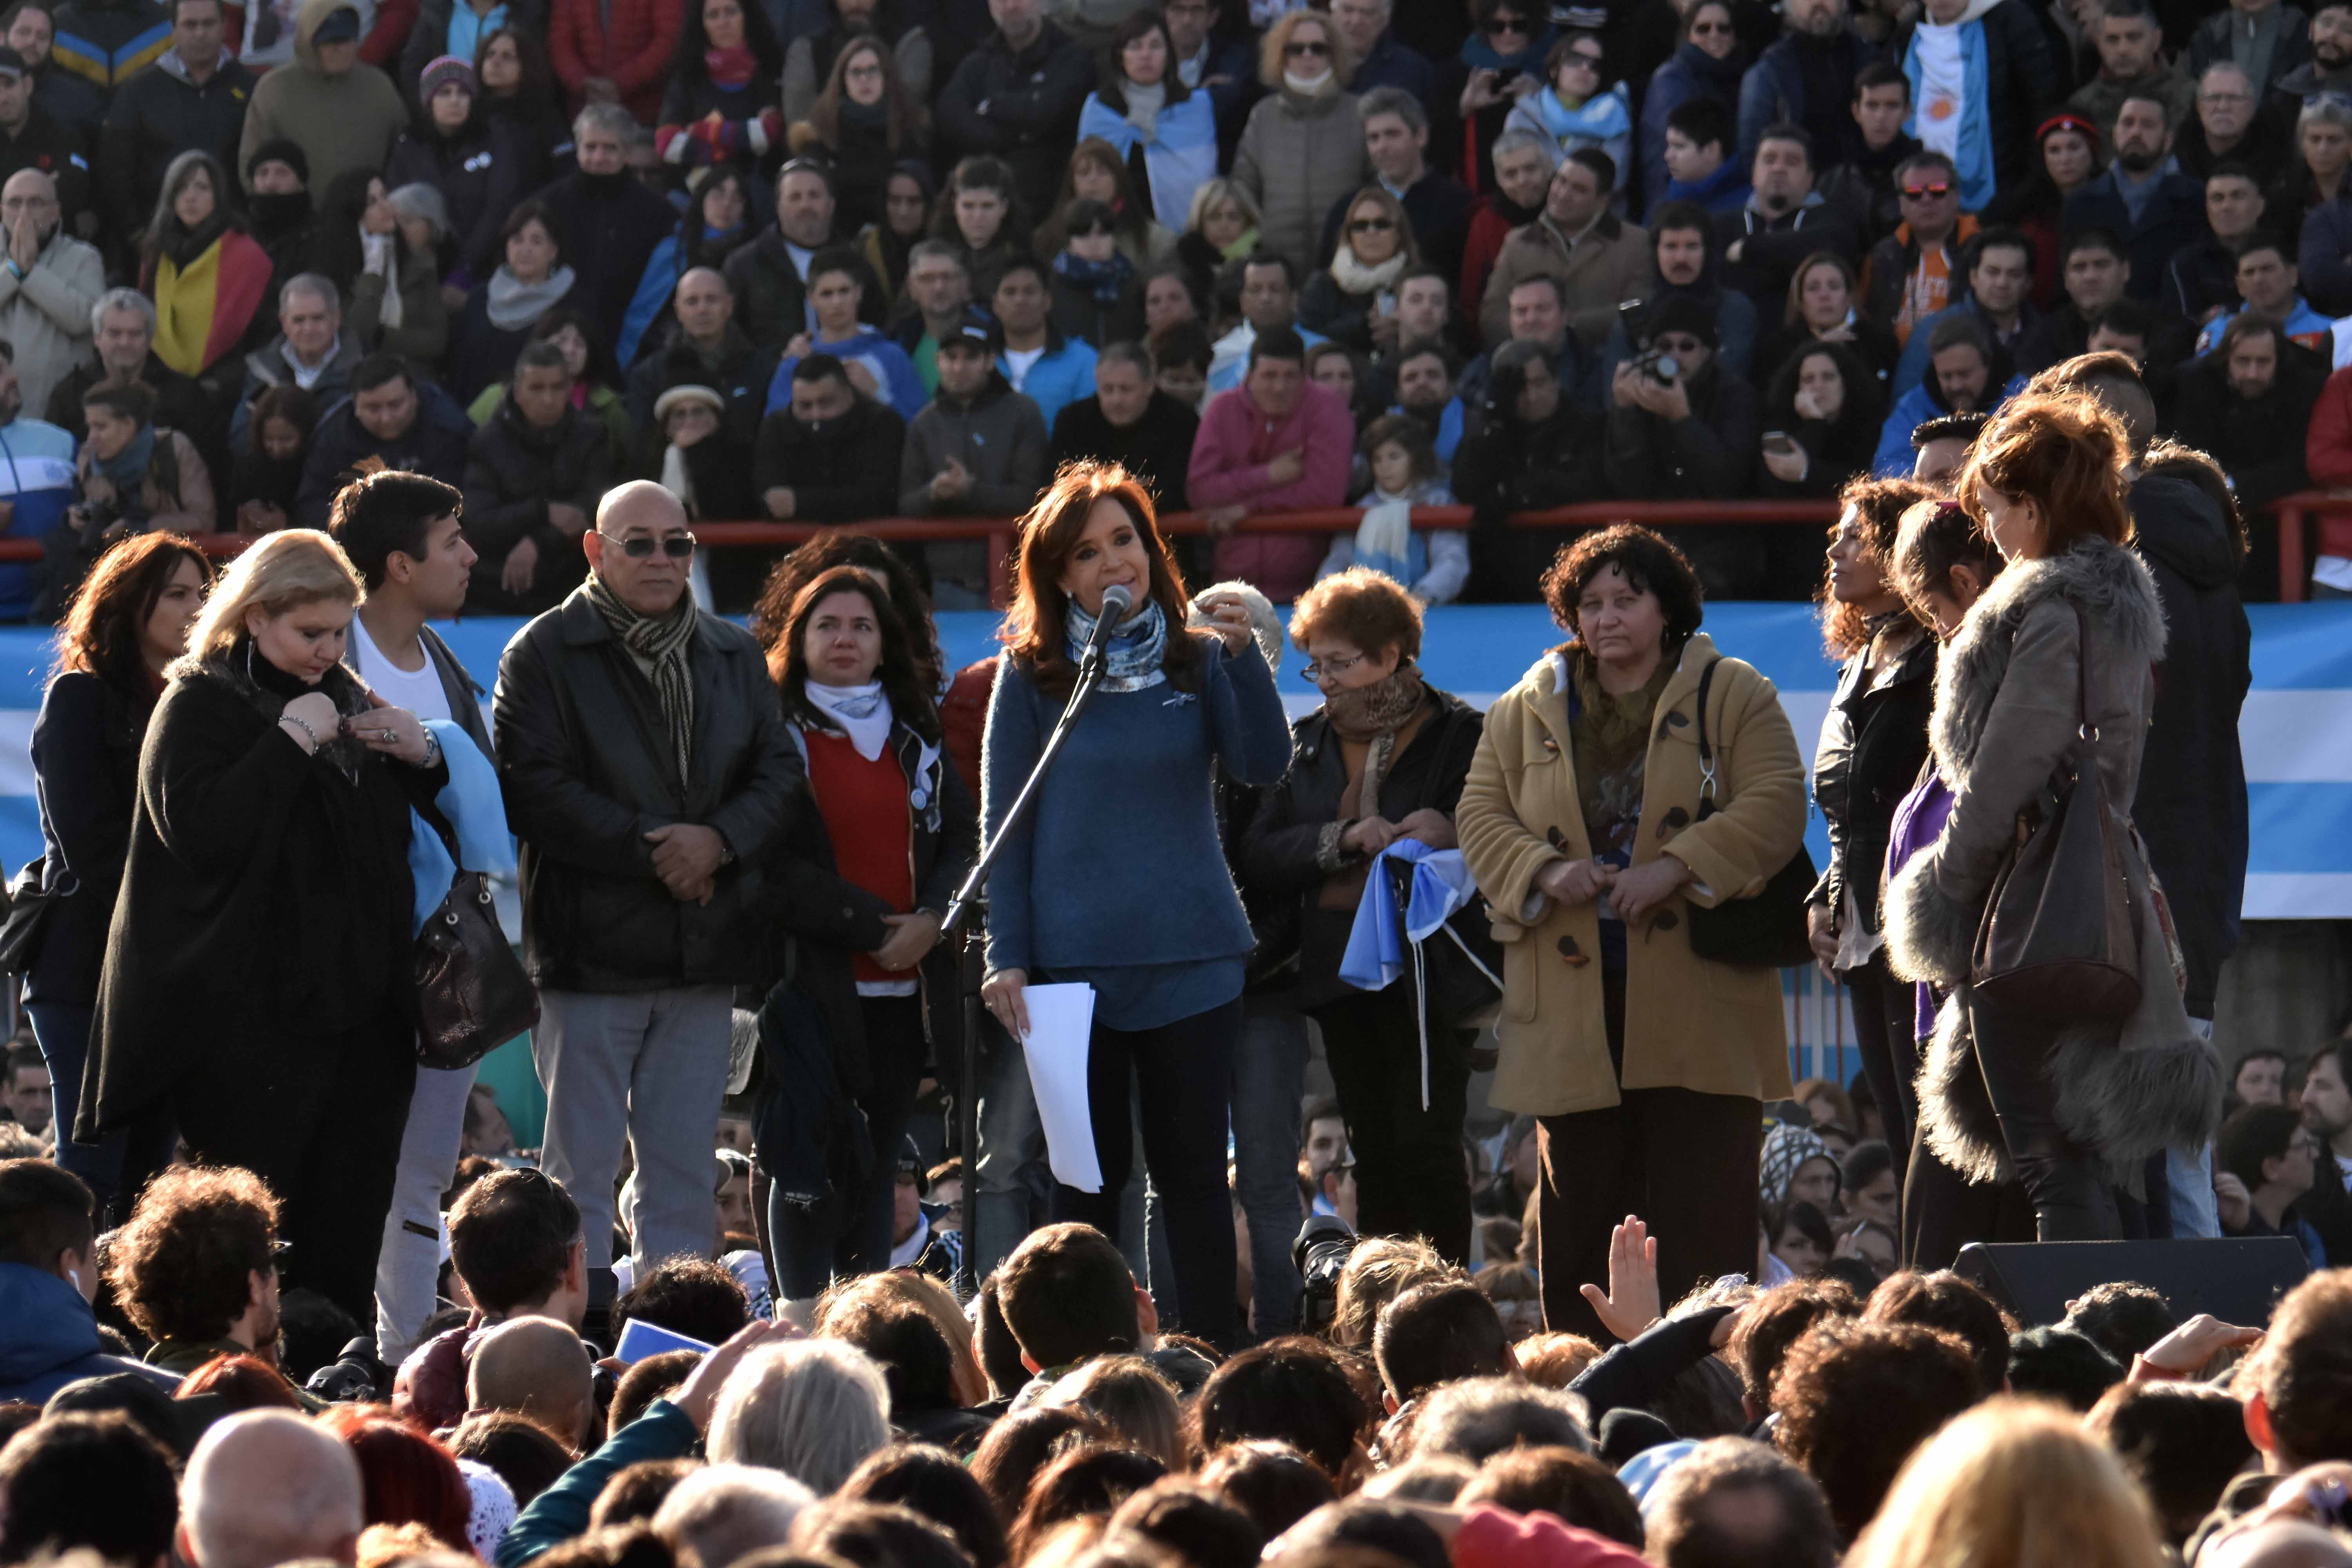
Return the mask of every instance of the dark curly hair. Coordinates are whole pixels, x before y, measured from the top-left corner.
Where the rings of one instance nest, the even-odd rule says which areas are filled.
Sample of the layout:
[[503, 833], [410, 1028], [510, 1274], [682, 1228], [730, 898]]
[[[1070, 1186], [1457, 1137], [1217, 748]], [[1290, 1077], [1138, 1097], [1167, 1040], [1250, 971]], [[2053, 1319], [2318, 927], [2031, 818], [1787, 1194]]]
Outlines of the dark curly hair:
[[880, 642], [880, 660], [876, 671], [896, 719], [929, 742], [939, 742], [940, 722], [929, 691], [916, 673], [909, 635], [894, 605], [887, 584], [874, 573], [861, 566], [840, 564], [808, 581], [798, 592], [779, 634], [766, 650], [770, 671], [780, 690], [786, 717], [795, 722], [830, 730], [837, 727], [816, 710], [807, 696], [806, 632], [809, 623], [824, 600], [844, 593], [856, 594], [871, 606]]
[[1831, 1319], [1851, 1319], [1860, 1315], [1864, 1302], [1847, 1284], [1832, 1279], [1818, 1277], [1792, 1280], [1763, 1292], [1738, 1320], [1728, 1348], [1748, 1395], [1759, 1411], [1768, 1407], [1789, 1346], [1817, 1324]]
[[[1906, 478], [1884, 479], [1864, 475], [1849, 481], [1839, 493], [1840, 517], [1829, 531], [1832, 543], [1843, 525], [1843, 514], [1851, 509], [1861, 521], [1864, 549], [1885, 578], [1887, 592], [1895, 593], [1894, 566], [1902, 516], [1908, 506], [1935, 497], [1932, 489]], [[1822, 580], [1814, 600], [1820, 609], [1824, 647], [1832, 658], [1844, 659], [1862, 650], [1868, 641], [1867, 618], [1857, 605], [1835, 600], [1832, 591], [1832, 569], [1825, 559]], [[1906, 611], [1917, 618], [1906, 601]]]
[[1907, 1457], [1948, 1419], [1969, 1410], [1980, 1397], [1976, 1371], [1967, 1344], [1949, 1332], [1914, 1324], [1865, 1323], [1848, 1320], [1820, 1324], [1798, 1340], [1789, 1352], [1771, 1400], [1780, 1420], [1776, 1447], [1822, 1487], [1842, 1539], [1851, 1542], [1874, 1514]]
[[272, 1270], [272, 1245], [279, 1217], [278, 1201], [258, 1176], [245, 1169], [181, 1166], [157, 1174], [140, 1197], [129, 1222], [116, 1233], [107, 1258], [106, 1279], [135, 1326], [151, 1339], [205, 1342], [221, 1340], [251, 1301], [251, 1275]]
[[868, 534], [836, 529], [820, 534], [786, 553], [772, 568], [750, 615], [750, 630], [771, 657], [789, 621], [801, 590], [819, 576], [839, 566], [857, 566], [880, 578], [887, 587], [892, 606], [909, 637], [909, 650], [918, 680], [926, 691], [938, 691], [943, 683], [943, 657], [939, 647], [929, 595], [908, 562], [887, 543]]
[[1665, 620], [1663, 642], [1665, 659], [1672, 661], [1703, 622], [1703, 587], [1685, 555], [1654, 531], [1634, 524], [1621, 523], [1587, 534], [1562, 547], [1538, 583], [1539, 590], [1558, 624], [1570, 635], [1562, 651], [1581, 646], [1576, 610], [1583, 590], [1606, 569], [1615, 567], [1636, 592], [1651, 592], [1658, 600]]
[[724, 1265], [707, 1258], [682, 1254], [664, 1258], [637, 1278], [630, 1289], [623, 1293], [611, 1308], [612, 1331], [616, 1338], [628, 1321], [640, 1321], [715, 1346], [746, 1326], [751, 1314], [744, 1287]]

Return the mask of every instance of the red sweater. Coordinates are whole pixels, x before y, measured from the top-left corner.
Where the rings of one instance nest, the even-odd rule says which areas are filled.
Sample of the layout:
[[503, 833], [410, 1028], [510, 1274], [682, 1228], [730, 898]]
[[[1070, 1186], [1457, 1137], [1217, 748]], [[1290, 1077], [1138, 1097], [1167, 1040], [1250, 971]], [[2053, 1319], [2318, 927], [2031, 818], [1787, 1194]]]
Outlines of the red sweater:
[[[844, 879], [887, 900], [895, 913], [912, 910], [915, 893], [911, 858], [911, 819], [907, 782], [897, 755], [887, 744], [877, 758], [867, 762], [846, 737], [806, 730], [808, 783], [833, 847], [836, 871]], [[904, 981], [908, 974], [884, 970], [866, 952], [855, 958], [856, 978], [861, 982]]]
[[639, 121], [650, 127], [658, 115], [682, 24], [685, 6], [675, 0], [555, 0], [549, 26], [549, 48], [553, 68], [564, 85], [571, 107], [576, 110], [582, 103], [585, 80], [598, 77], [609, 79], [618, 89], [624, 104]]
[[[2314, 406], [2306, 434], [2306, 468], [2311, 483], [2319, 489], [2340, 489], [2352, 486], [2352, 366], [2330, 374]], [[2352, 516], [2322, 516], [2319, 524], [2319, 553], [2342, 558], [2352, 558]]]

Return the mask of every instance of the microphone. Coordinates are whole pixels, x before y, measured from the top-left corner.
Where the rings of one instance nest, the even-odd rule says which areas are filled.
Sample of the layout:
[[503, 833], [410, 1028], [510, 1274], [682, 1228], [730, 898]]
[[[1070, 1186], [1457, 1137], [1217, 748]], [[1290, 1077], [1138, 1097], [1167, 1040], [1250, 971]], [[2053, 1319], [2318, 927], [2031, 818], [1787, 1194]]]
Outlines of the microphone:
[[1123, 584], [1114, 584], [1105, 590], [1098, 616], [1080, 661], [1082, 668], [1091, 668], [1098, 663], [1116, 626], [1127, 617], [1132, 609], [1134, 597], [1130, 589]]

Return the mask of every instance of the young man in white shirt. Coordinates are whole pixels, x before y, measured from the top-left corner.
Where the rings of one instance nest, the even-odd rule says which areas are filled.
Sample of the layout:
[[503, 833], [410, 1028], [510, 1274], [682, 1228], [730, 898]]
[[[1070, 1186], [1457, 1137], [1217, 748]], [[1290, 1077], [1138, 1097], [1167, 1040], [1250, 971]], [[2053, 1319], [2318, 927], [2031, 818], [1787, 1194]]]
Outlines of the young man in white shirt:
[[[464, 537], [459, 491], [444, 482], [406, 471], [384, 470], [362, 477], [340, 491], [331, 506], [330, 529], [362, 577], [367, 596], [351, 624], [347, 661], [366, 685], [385, 701], [415, 712], [420, 720], [447, 719], [457, 723], [488, 758], [493, 745], [480, 706], [480, 689], [427, 621], [454, 619], [463, 606], [476, 554]], [[419, 1066], [377, 1268], [377, 1345], [379, 1359], [395, 1367], [415, 1346], [435, 1309], [441, 1246], [440, 1196], [454, 1177], [474, 1068], [447, 1072]]]

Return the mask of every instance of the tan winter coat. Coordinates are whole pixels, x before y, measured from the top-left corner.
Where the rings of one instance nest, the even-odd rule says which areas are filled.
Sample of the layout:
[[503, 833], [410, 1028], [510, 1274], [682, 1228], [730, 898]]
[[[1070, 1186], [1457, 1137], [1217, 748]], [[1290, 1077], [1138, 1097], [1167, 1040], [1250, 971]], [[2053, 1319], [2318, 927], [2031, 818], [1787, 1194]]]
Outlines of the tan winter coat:
[[1648, 285], [1654, 258], [1647, 232], [1604, 211], [1583, 240], [1571, 248], [1546, 216], [1511, 231], [1499, 252], [1480, 306], [1480, 325], [1486, 345], [1496, 348], [1509, 340], [1509, 296], [1511, 289], [1530, 278], [1548, 274], [1560, 279], [1566, 290], [1570, 324], [1588, 354], [1601, 349], [1616, 322], [1619, 303], [1642, 297]]
[[1289, 258], [1302, 279], [1318, 267], [1323, 223], [1331, 206], [1361, 188], [1370, 175], [1357, 98], [1344, 91], [1312, 99], [1278, 88], [1252, 108], [1234, 160], [1231, 176], [1260, 207], [1262, 243]]
[[[1659, 700], [1647, 760], [1635, 867], [1669, 854], [1689, 865], [1696, 878], [1660, 909], [1647, 931], [1630, 932], [1622, 1088], [1674, 1087], [1763, 1100], [1791, 1093], [1779, 971], [1714, 963], [1693, 953], [1686, 932], [1690, 908], [1754, 895], [1799, 849], [1806, 823], [1805, 774], [1792, 730], [1770, 681], [1742, 660], [1723, 658], [1711, 684], [1706, 728], [1717, 754], [1717, 815], [1696, 824], [1701, 782], [1695, 717], [1699, 678], [1717, 651], [1706, 634], [1692, 637]], [[1536, 876], [1553, 860], [1591, 858], [1573, 770], [1566, 654], [1548, 654], [1491, 708], [1457, 807], [1457, 835], [1506, 952], [1499, 1059], [1490, 1100], [1500, 1109], [1547, 1115], [1608, 1108], [1621, 1100], [1604, 1030], [1599, 919], [1592, 904], [1565, 908], [1532, 892]]]

